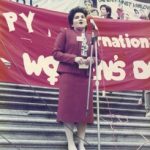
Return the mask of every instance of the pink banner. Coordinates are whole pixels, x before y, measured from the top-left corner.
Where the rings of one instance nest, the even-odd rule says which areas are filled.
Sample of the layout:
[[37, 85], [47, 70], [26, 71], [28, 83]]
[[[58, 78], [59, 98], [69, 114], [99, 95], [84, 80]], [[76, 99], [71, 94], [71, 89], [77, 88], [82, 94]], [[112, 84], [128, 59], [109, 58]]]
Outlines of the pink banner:
[[[68, 27], [67, 22], [67, 15], [65, 14], [32, 7], [16, 3], [1, 0], [0, 7], [0, 82], [9, 82], [45, 86], [57, 86], [59, 81], [59, 77], [56, 71], [59, 63], [52, 58], [51, 53], [55, 39], [61, 28]], [[94, 19], [99, 29], [98, 40], [100, 57], [102, 58], [98, 68], [99, 74], [98, 78], [100, 82], [101, 89], [110, 90], [135, 90], [150, 89], [150, 21], [132, 21], [112, 20]], [[89, 26], [89, 33], [90, 31], [90, 24]], [[95, 83], [95, 76], [93, 81]]]

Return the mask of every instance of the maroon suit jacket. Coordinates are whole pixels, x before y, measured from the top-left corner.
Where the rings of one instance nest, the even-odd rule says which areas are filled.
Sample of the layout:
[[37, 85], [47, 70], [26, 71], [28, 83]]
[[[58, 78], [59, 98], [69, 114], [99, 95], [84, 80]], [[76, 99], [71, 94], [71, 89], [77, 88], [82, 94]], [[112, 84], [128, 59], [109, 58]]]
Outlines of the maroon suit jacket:
[[[59, 74], [60, 73], [69, 73], [82, 74], [88, 71], [85, 69], [80, 69], [78, 68], [78, 64], [74, 61], [76, 56], [81, 56], [81, 46], [82, 42], [81, 41], [77, 41], [77, 37], [80, 36], [81, 36], [82, 33], [81, 32], [70, 29], [64, 29], [57, 37], [55, 42], [53, 51], [52, 53], [55, 59], [59, 61], [60, 61], [60, 63], [57, 70]], [[91, 39], [91, 35], [87, 34], [86, 33], [87, 41], [87, 42], [89, 46], [88, 52], [88, 56], [90, 56], [91, 46], [90, 47]]]

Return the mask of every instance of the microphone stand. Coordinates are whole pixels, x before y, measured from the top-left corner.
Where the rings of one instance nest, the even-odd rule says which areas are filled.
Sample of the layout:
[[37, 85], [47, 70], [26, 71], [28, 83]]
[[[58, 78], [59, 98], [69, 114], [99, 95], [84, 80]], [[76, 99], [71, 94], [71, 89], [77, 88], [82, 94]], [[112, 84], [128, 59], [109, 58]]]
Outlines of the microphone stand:
[[97, 129], [98, 133], [97, 131], [98, 137], [98, 150], [100, 150], [100, 108], [99, 104], [100, 106], [99, 101], [99, 88], [98, 73], [98, 50], [97, 35], [96, 37], [94, 30], [95, 32], [95, 28], [93, 26], [92, 31], [91, 47], [90, 60], [89, 73], [88, 88], [87, 101], [86, 114], [88, 114], [89, 106], [89, 100], [90, 94], [91, 84], [92, 68], [93, 52], [94, 50], [95, 52], [95, 62], [96, 78], [95, 84], [96, 88], [96, 94], [97, 110]]

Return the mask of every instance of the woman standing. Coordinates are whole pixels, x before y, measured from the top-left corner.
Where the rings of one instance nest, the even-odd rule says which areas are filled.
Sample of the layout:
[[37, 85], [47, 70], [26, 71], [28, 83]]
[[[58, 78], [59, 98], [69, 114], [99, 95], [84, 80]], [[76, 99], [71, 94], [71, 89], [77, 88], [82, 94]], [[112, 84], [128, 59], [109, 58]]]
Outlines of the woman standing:
[[88, 80], [89, 64], [94, 62], [92, 58], [90, 58], [90, 50], [91, 36], [86, 33], [87, 23], [87, 17], [88, 13], [84, 8], [80, 7], [76, 7], [70, 11], [68, 17], [68, 21], [71, 29], [64, 29], [58, 36], [55, 43], [54, 48], [53, 54], [54, 58], [60, 62], [57, 70], [60, 75], [59, 82], [60, 80], [59, 87], [60, 88], [59, 95], [59, 101], [58, 106], [57, 119], [59, 122], [63, 122], [68, 143], [68, 150], [77, 150], [73, 137], [73, 129], [76, 124], [77, 129], [77, 133], [79, 138], [78, 145], [79, 150], [85, 150], [84, 143], [85, 131], [87, 123], [93, 123], [93, 103], [92, 98], [93, 94], [92, 89], [92, 83], [91, 81], [90, 97], [88, 105], [89, 105], [89, 109], [87, 111], [87, 102]]

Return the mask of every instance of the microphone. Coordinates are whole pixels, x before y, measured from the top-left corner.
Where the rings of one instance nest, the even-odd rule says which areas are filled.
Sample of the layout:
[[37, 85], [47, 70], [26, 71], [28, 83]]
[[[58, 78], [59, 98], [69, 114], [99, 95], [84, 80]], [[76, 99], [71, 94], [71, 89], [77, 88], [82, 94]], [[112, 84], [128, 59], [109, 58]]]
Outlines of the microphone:
[[95, 19], [90, 19], [90, 22], [93, 28], [93, 29], [98, 31], [98, 28], [94, 20]]

